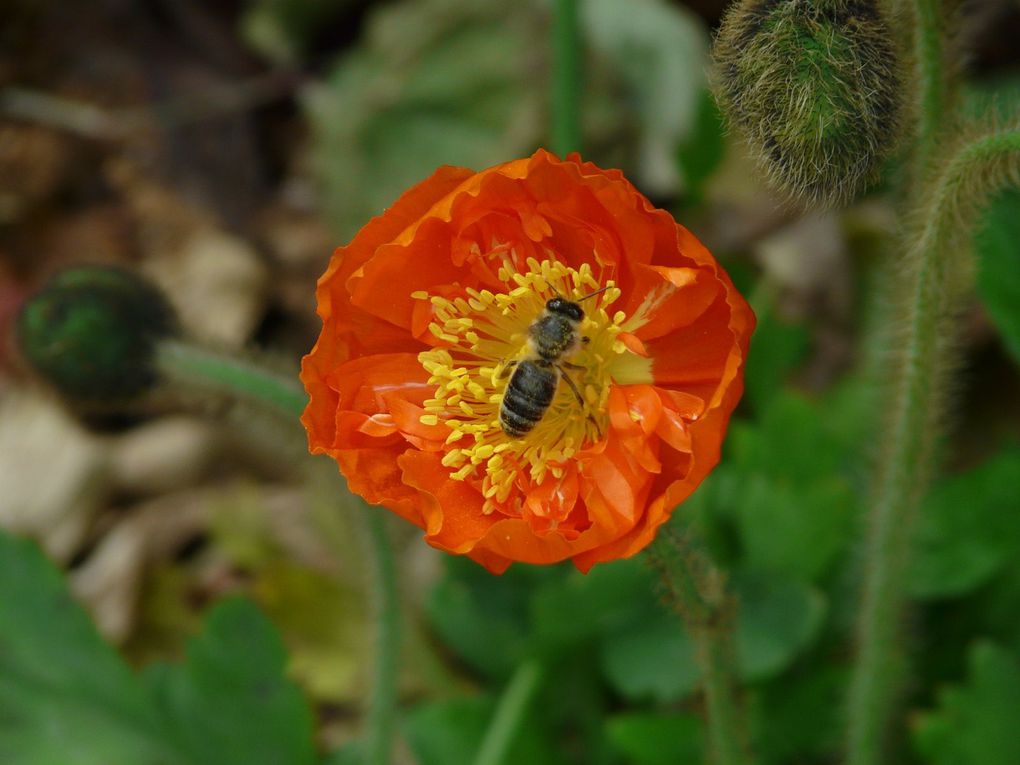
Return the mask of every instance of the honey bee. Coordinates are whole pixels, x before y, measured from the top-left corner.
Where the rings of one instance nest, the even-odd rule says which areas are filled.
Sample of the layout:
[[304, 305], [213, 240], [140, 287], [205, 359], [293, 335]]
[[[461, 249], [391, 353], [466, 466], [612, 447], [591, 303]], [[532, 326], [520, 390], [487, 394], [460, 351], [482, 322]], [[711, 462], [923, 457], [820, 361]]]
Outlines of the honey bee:
[[565, 360], [590, 339], [580, 335], [579, 328], [585, 314], [579, 303], [604, 292], [610, 284], [574, 302], [557, 295], [547, 301], [543, 311], [529, 326], [526, 358], [509, 362], [500, 375], [513, 372], [507, 385], [500, 405], [499, 418], [502, 429], [510, 438], [522, 438], [539, 423], [553, 401], [561, 379], [567, 383], [579, 404], [583, 405], [584, 401], [580, 391], [566, 370], [582, 370], [584, 366], [571, 363]]

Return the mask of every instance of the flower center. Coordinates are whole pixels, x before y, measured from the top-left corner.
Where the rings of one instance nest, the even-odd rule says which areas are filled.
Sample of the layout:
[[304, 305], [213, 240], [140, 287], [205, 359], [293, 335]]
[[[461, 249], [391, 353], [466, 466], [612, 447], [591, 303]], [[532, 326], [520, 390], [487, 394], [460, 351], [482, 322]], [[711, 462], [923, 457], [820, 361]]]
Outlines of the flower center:
[[[499, 278], [511, 288], [505, 294], [467, 288], [458, 296], [441, 296], [418, 292], [413, 297], [431, 302], [433, 320], [428, 328], [441, 344], [419, 354], [419, 360], [430, 375], [429, 383], [438, 386], [434, 398], [427, 400], [421, 421], [427, 425], [446, 424], [450, 430], [443, 465], [453, 468], [452, 479], [481, 481], [485, 513], [513, 509], [507, 506], [515, 487], [541, 484], [547, 476], [562, 477], [565, 464], [586, 445], [602, 438], [608, 425], [605, 407], [613, 377], [613, 363], [630, 352], [619, 337], [625, 317], [622, 311], [611, 315], [607, 309], [621, 293], [611, 280], [600, 286], [587, 263], [574, 270], [554, 260], [537, 261], [528, 258], [528, 271], [520, 274], [508, 258], [498, 271]], [[577, 340], [550, 365], [539, 367], [555, 383], [553, 398], [525, 435], [513, 438], [504, 430], [500, 410], [509, 382], [525, 362], [539, 363], [538, 343], [529, 331], [538, 318], [547, 315], [546, 302], [556, 297], [581, 305], [584, 317], [576, 324]]]

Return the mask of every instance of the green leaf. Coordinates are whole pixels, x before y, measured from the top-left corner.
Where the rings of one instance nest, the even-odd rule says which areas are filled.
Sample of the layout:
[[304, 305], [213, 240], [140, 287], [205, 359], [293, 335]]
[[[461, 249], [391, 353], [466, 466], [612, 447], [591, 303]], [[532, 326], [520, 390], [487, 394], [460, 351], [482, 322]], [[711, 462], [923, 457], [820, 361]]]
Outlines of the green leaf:
[[360, 742], [350, 742], [331, 752], [323, 758], [322, 765], [364, 765], [364, 756]]
[[530, 603], [537, 586], [544, 581], [562, 577], [567, 569], [563, 567], [536, 567], [514, 566], [501, 576], [493, 576], [480, 566], [467, 559], [448, 556], [444, 559], [447, 574], [431, 591], [426, 608], [432, 626], [447, 645], [471, 666], [491, 677], [506, 678], [532, 648], [530, 613]]
[[967, 685], [943, 689], [939, 695], [938, 709], [919, 718], [914, 730], [914, 743], [917, 750], [932, 765], [1014, 765], [1020, 761], [1020, 736], [1017, 731], [1020, 709], [1020, 663], [1015, 655], [989, 642], [979, 642], [973, 646], [969, 654], [969, 673]]
[[661, 608], [642, 621], [631, 624], [606, 638], [602, 645], [601, 658], [602, 669], [609, 681], [620, 694], [633, 701], [652, 700], [665, 703], [681, 700], [697, 689], [701, 673], [697, 663], [694, 644], [678, 618]]
[[758, 322], [747, 356], [745, 380], [747, 396], [756, 411], [766, 411], [773, 397], [778, 394], [792, 370], [805, 360], [809, 347], [810, 334], [806, 325], [787, 322], [777, 317], [773, 299], [757, 300], [754, 307]]
[[231, 599], [219, 603], [208, 613], [203, 631], [188, 643], [187, 661], [183, 666], [153, 665], [145, 675], [173, 739], [188, 755], [191, 762], [215, 765], [310, 763], [317, 761], [312, 741], [313, 723], [310, 709], [298, 688], [284, 676], [286, 656], [280, 637], [254, 604], [247, 600]]
[[229, 601], [211, 610], [202, 634], [191, 642], [188, 662], [182, 666], [159, 665], [150, 669], [143, 683], [101, 639], [82, 609], [72, 601], [57, 569], [31, 543], [0, 533], [0, 761], [29, 765], [107, 765], [114, 763], [150, 765], [225, 765], [287, 762], [297, 765], [315, 762], [310, 711], [299, 690], [283, 677], [285, 656], [278, 636], [253, 605], [242, 601]]
[[543, 16], [539, 4], [530, 0], [510, 5], [494, 0], [466, 3], [453, 0], [417, 0], [386, 5], [373, 12], [361, 43], [339, 63], [326, 82], [309, 89], [304, 102], [313, 133], [312, 163], [323, 184], [328, 219], [345, 238], [395, 201], [403, 191], [430, 175], [439, 165], [452, 164], [481, 169], [530, 152], [543, 135], [545, 89], [534, 85], [535, 71], [542, 72], [542, 45], [535, 45], [535, 30]]
[[772, 398], [757, 424], [736, 422], [731, 432], [732, 469], [737, 476], [728, 501], [735, 514], [746, 565], [807, 582], [816, 582], [827, 573], [847, 546], [858, 500], [851, 484], [843, 474], [851, 449], [835, 427], [840, 418], [829, 400], [813, 402], [800, 395], [785, 390]]
[[910, 593], [916, 598], [934, 598], [956, 596], [969, 592], [985, 583], [1015, 555], [1020, 542], [1020, 517], [1017, 512], [1017, 499], [1020, 495], [1020, 447], [1007, 449], [971, 471], [936, 484], [923, 506], [915, 544], [915, 553], [908, 580]]
[[736, 653], [742, 676], [749, 681], [761, 680], [775, 676], [787, 668], [801, 651], [808, 647], [816, 637], [823, 623], [825, 611], [825, 598], [820, 592], [801, 582], [774, 577], [751, 571], [745, 571], [734, 577], [733, 585], [739, 599], [738, 618], [736, 634]]
[[535, 635], [541, 645], [552, 648], [600, 638], [606, 634], [639, 623], [650, 613], [656, 614], [658, 610], [649, 594], [654, 586], [650, 570], [640, 560], [633, 558], [604, 564], [593, 568], [586, 576], [575, 570], [568, 571], [564, 577], [546, 584], [537, 591], [532, 601], [532, 617]]
[[[690, 132], [685, 139], [681, 141], [677, 155], [677, 162], [681, 171], [685, 194], [685, 202], [690, 205], [698, 205], [702, 200], [706, 183], [721, 163], [725, 154], [724, 130], [722, 117], [711, 91], [706, 88], [699, 98], [695, 120]], [[761, 333], [761, 325], [760, 320], [755, 339], [756, 344]]]
[[610, 59], [623, 81], [640, 130], [638, 172], [642, 187], [656, 194], [674, 192], [679, 182], [674, 159], [679, 142], [693, 134], [706, 83], [705, 76], [709, 36], [704, 23], [692, 12], [661, 0], [632, 0], [623, 4], [617, 0], [588, 0], [580, 5], [582, 28], [591, 47]]
[[[632, 607], [638, 615], [605, 636], [601, 648], [601, 666], [608, 680], [619, 693], [633, 701], [653, 700], [665, 703], [682, 700], [697, 688], [700, 678], [695, 645], [680, 619], [655, 600], [653, 583], [649, 581], [647, 588], [634, 592]], [[735, 644], [739, 673], [747, 681], [760, 681], [776, 676], [788, 667], [800, 653], [810, 645], [820, 630], [825, 612], [825, 596], [806, 584], [767, 573], [746, 571], [735, 576], [732, 583], [738, 602]]]
[[614, 716], [608, 721], [607, 730], [608, 738], [614, 748], [633, 765], [671, 765], [701, 762], [703, 758], [702, 721], [691, 714], [638, 712]]
[[856, 499], [848, 483], [836, 474], [801, 484], [779, 480], [759, 473], [745, 477], [737, 510], [741, 538], [747, 565], [758, 569], [772, 571], [806, 582], [816, 581], [824, 575], [846, 547], [854, 518]]
[[[447, 765], [473, 762], [487, 730], [496, 706], [496, 702], [488, 697], [472, 698], [422, 704], [412, 710], [404, 721], [403, 728], [407, 740], [420, 765]], [[538, 720], [530, 719], [520, 725], [504, 760], [507, 763], [534, 763], [538, 765], [555, 765], [563, 761], [553, 749]]]
[[1020, 364], [1020, 252], [1015, 244], [1020, 240], [1020, 191], [1010, 190], [997, 196], [984, 215], [975, 237], [975, 244], [978, 263], [977, 286], [978, 292], [1006, 347], [1016, 362]]
[[778, 765], [794, 762], [835, 762], [843, 741], [844, 729], [843, 708], [849, 673], [848, 669], [842, 666], [815, 664], [771, 681], [762, 687], [753, 705], [754, 739], [763, 763]]
[[103, 642], [85, 613], [70, 597], [57, 569], [45, 559], [34, 543], [0, 533], [0, 762], [28, 765], [108, 765], [112, 763], [184, 763], [177, 753], [161, 740], [161, 723], [142, 685], [108, 645]]

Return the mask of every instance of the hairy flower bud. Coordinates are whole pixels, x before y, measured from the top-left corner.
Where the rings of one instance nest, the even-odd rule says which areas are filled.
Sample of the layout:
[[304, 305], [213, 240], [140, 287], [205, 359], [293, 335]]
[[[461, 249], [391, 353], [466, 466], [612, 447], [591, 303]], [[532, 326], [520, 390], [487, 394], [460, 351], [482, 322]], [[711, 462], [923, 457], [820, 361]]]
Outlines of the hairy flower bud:
[[903, 102], [898, 49], [886, 19], [875, 0], [744, 0], [733, 5], [724, 18], [714, 49], [718, 99], [730, 123], [742, 133], [771, 183], [792, 199], [811, 205], [827, 206], [848, 202], [873, 178], [896, 140]]
[[77, 401], [94, 403], [123, 400], [138, 395], [152, 386], [157, 378], [153, 360], [156, 342], [176, 333], [176, 320], [171, 308], [159, 290], [130, 271], [106, 266], [78, 266], [59, 272], [23, 306], [17, 321], [17, 339], [20, 352], [44, 378], [66, 396]]

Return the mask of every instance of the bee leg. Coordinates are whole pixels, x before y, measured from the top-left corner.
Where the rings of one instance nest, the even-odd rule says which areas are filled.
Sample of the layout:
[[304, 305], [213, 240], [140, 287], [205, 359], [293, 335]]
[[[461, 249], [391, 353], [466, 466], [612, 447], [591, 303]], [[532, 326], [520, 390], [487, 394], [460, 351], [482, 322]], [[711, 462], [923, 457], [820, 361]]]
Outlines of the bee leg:
[[566, 369], [579, 370], [583, 370], [587, 368], [583, 365], [581, 365], [568, 362], [561, 362], [560, 366]]
[[580, 341], [584, 344], [588, 344], [590, 341], [590, 337], [586, 336], [582, 336]]
[[497, 376], [498, 379], [501, 379], [507, 376], [513, 368], [517, 365], [518, 361], [516, 360], [511, 360], [500, 372]]
[[[584, 368], [583, 366], [570, 364], [565, 361], [558, 366], [562, 379], [567, 383], [578, 402], [583, 408], [584, 400], [576, 384], [563, 367], [578, 368]], [[601, 439], [601, 430], [597, 422], [589, 412], [587, 418], [592, 424]]]
[[558, 366], [562, 377], [565, 380], [575, 396], [579, 404], [584, 405], [584, 400], [576, 384], [569, 375], [563, 368], [565, 366], [569, 366], [566, 364], [562, 364]]

